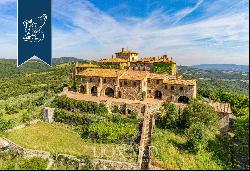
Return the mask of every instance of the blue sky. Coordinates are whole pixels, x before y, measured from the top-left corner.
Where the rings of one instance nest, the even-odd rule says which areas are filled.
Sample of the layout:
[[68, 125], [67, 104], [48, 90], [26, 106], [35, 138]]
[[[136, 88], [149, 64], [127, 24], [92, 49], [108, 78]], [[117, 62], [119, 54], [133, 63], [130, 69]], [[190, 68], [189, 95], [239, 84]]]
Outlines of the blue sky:
[[[53, 18], [53, 57], [68, 56], [73, 56], [88, 59], [97, 59], [110, 57], [115, 52], [119, 50], [123, 47], [140, 52], [140, 57], [157, 56], [167, 54], [177, 61], [178, 64], [184, 65], [188, 65], [204, 63], [224, 63], [249, 64], [249, 1], [247, 0], [52, 0], [53, 4], [52, 10]], [[6, 58], [16, 58], [16, 0], [0, 0], [0, 56]]]

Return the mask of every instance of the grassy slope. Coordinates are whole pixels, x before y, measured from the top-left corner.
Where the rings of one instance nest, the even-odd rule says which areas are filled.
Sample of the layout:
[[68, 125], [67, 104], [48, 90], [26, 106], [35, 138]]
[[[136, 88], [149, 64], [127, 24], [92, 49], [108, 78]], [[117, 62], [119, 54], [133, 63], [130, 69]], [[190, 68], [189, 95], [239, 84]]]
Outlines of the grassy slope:
[[[51, 124], [41, 122], [37, 124], [29, 126], [25, 128], [6, 133], [3, 136], [24, 147], [37, 150], [41, 150], [48, 151], [52, 153], [63, 153], [77, 156], [86, 155], [92, 157], [100, 158], [104, 158], [121, 161], [128, 161], [133, 162], [137, 156], [126, 153], [125, 152], [122, 156], [119, 152], [118, 148], [122, 148], [121, 146], [114, 144], [102, 144], [94, 143], [90, 141], [82, 139], [79, 134], [70, 127], [66, 125], [57, 123]], [[106, 155], [101, 156], [101, 150], [106, 150], [105, 153]], [[93, 153], [96, 149], [96, 154]], [[112, 157], [113, 151], [114, 155]]]
[[[24, 110], [19, 110], [18, 113], [10, 114], [3, 114], [2, 118], [8, 121], [12, 121], [14, 122], [14, 126], [19, 126], [17, 125], [23, 124], [22, 119], [24, 113], [27, 112], [27, 109], [22, 109]], [[41, 118], [41, 115], [40, 114], [43, 108], [41, 107], [36, 107], [35, 106], [34, 111], [33, 110], [31, 114], [30, 112], [30, 117], [31, 117], [33, 121], [33, 119], [37, 119]]]
[[188, 152], [185, 148], [184, 145], [186, 141], [185, 137], [176, 134], [168, 130], [162, 130], [155, 128], [154, 130], [152, 142], [152, 146], [156, 147], [157, 151], [157, 152], [152, 151], [152, 163], [156, 165], [158, 165], [166, 169], [185, 169], [183, 170], [190, 169], [197, 169], [201, 170], [212, 169], [223, 169], [223, 163], [215, 157], [213, 152], [209, 152], [205, 150], [198, 152], [197, 154]]

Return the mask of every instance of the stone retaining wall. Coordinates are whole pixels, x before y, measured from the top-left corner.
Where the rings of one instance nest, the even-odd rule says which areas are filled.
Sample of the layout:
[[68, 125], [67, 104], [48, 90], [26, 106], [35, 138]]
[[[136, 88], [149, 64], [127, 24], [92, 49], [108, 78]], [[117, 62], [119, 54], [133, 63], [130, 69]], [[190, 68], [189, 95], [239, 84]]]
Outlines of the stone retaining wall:
[[8, 148], [10, 148], [14, 149], [17, 153], [22, 155], [24, 158], [39, 157], [43, 158], [44, 159], [49, 159], [50, 155], [50, 153], [45, 151], [37, 150], [26, 149], [5, 138], [0, 138], [3, 143], [4, 141], [6, 145], [7, 144]]
[[104, 170], [140, 170], [139, 165], [137, 163], [133, 163], [123, 162], [107, 160], [99, 159], [94, 159], [93, 162], [94, 166], [97, 166], [97, 170], [99, 167], [99, 169]]
[[107, 107], [110, 112], [114, 107], [114, 106], [118, 106], [119, 109], [121, 113], [128, 114], [133, 111], [134, 112], [136, 112], [139, 117], [143, 117], [143, 113], [145, 112], [145, 105], [149, 111], [149, 112], [154, 113], [156, 113], [159, 109], [161, 106], [161, 104], [151, 104], [135, 103], [131, 103], [133, 104], [122, 102], [111, 102], [104, 100], [103, 100], [98, 103], [104, 103]]
[[[7, 139], [8, 138], [0, 138], [0, 142], [1, 142], [7, 145], [7, 148], [4, 148], [4, 150], [10, 149], [14, 149], [15, 151], [16, 152], [21, 155], [25, 158], [39, 157], [52, 162], [53, 164], [53, 161], [59, 158], [66, 158], [72, 160], [76, 162], [80, 165], [85, 165], [84, 160], [82, 160], [74, 156], [69, 155], [65, 154], [55, 154], [53, 155], [48, 152], [39, 150], [33, 150], [24, 148]], [[112, 169], [119, 170], [138, 170], [140, 169], [138, 164], [136, 163], [122, 162], [109, 160], [99, 159], [93, 159], [92, 162], [94, 169], [107, 170], [114, 170]], [[48, 165], [52, 166], [51, 162], [48, 162]], [[49, 168], [50, 167], [46, 168], [49, 169]], [[1, 153], [1, 148], [0, 151]]]

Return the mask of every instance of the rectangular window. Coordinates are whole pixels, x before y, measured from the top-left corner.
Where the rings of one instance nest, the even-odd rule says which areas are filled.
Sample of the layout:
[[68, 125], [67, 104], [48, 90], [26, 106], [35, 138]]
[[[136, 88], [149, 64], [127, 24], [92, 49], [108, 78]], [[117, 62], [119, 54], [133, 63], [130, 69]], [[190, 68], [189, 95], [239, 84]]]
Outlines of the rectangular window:
[[151, 94], [151, 90], [148, 90], [148, 93]]
[[156, 83], [159, 84], [159, 80], [157, 80]]
[[127, 81], [124, 81], [124, 85], [127, 85]]
[[150, 79], [149, 78], [148, 83], [150, 83]]
[[168, 86], [166, 84], [165, 87], [166, 91], [168, 88]]
[[106, 83], [107, 82], [105, 78], [103, 81], [103, 83]]
[[136, 82], [133, 82], [134, 87], [136, 87]]
[[175, 89], [174, 86], [171, 86], [171, 90], [174, 90]]
[[181, 87], [180, 86], [180, 90], [183, 90], [185, 88]]
[[92, 82], [92, 78], [90, 78], [90, 82]]
[[120, 87], [122, 87], [122, 82], [120, 82]]

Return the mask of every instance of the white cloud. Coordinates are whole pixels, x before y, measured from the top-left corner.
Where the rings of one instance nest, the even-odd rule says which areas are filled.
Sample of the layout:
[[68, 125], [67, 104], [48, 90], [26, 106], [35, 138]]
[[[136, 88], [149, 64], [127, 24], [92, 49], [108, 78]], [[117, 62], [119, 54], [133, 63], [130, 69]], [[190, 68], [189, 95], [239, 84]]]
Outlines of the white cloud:
[[[196, 56], [200, 55], [204, 62], [213, 54], [224, 58], [229, 56], [222, 53], [216, 54], [211, 50], [205, 55], [202, 51], [207, 48], [218, 48], [220, 45], [222, 49], [226, 42], [241, 41], [248, 42], [248, 14], [244, 11], [239, 11], [233, 15], [230, 13], [222, 14], [184, 25], [168, 25], [164, 27], [162, 23], [171, 18], [161, 9], [154, 12], [151, 15], [144, 19], [138, 18], [127, 18], [121, 21], [117, 21], [112, 17], [101, 11], [92, 4], [86, 1], [82, 2], [77, 1], [70, 4], [71, 10], [65, 6], [65, 13], [71, 13], [70, 17], [67, 17], [73, 24], [75, 26], [86, 31], [100, 44], [101, 53], [97, 47], [98, 54], [105, 56], [109, 56], [115, 51], [123, 47], [129, 46], [129, 48], [142, 52], [142, 55], [161, 55], [162, 53], [169, 52], [177, 59], [187, 55], [183, 50], [182, 55], [171, 49], [191, 49], [195, 52]], [[199, 1], [194, 7], [176, 14], [176, 16], [182, 16], [180, 17], [175, 17], [177, 23], [179, 21], [184, 17], [192, 12], [200, 6], [203, 1]], [[96, 57], [94, 53], [83, 52], [83, 56], [88, 56], [93, 54], [92, 58]], [[197, 41], [198, 39], [207, 39], [214, 40], [209, 42]], [[213, 61], [218, 63], [218, 60]], [[83, 37], [87, 36], [85, 33]], [[241, 61], [245, 63], [247, 61]]]
[[203, 2], [203, 0], [199, 0], [195, 5], [194, 7], [188, 7], [181, 10], [175, 14], [175, 17], [178, 19], [173, 23], [176, 24], [184, 18], [190, 14], [198, 8]]
[[[234, 5], [230, 5], [230, 10], [225, 9], [222, 13], [218, 8], [229, 1], [221, 0], [209, 4], [207, 1], [200, 0], [192, 7], [187, 7], [176, 12], [170, 15], [167, 10], [161, 8], [156, 10], [145, 18], [131, 17], [126, 17], [122, 20], [117, 20], [93, 5], [91, 1], [69, 0], [53, 0], [53, 15], [55, 19], [63, 23], [63, 26], [53, 26], [53, 51], [54, 57], [67, 56], [80, 56], [90, 59], [109, 57], [115, 52], [123, 47], [139, 51], [142, 56], [162, 55], [163, 53], [167, 53], [172, 56], [179, 64], [216, 63], [227, 62], [248, 64], [248, 49], [247, 45], [249, 41], [249, 22], [248, 7], [241, 6], [246, 2], [244, 0]], [[181, 20], [198, 9], [203, 9], [204, 15], [199, 19], [183, 24]], [[240, 57], [241, 60], [236, 59]]]

